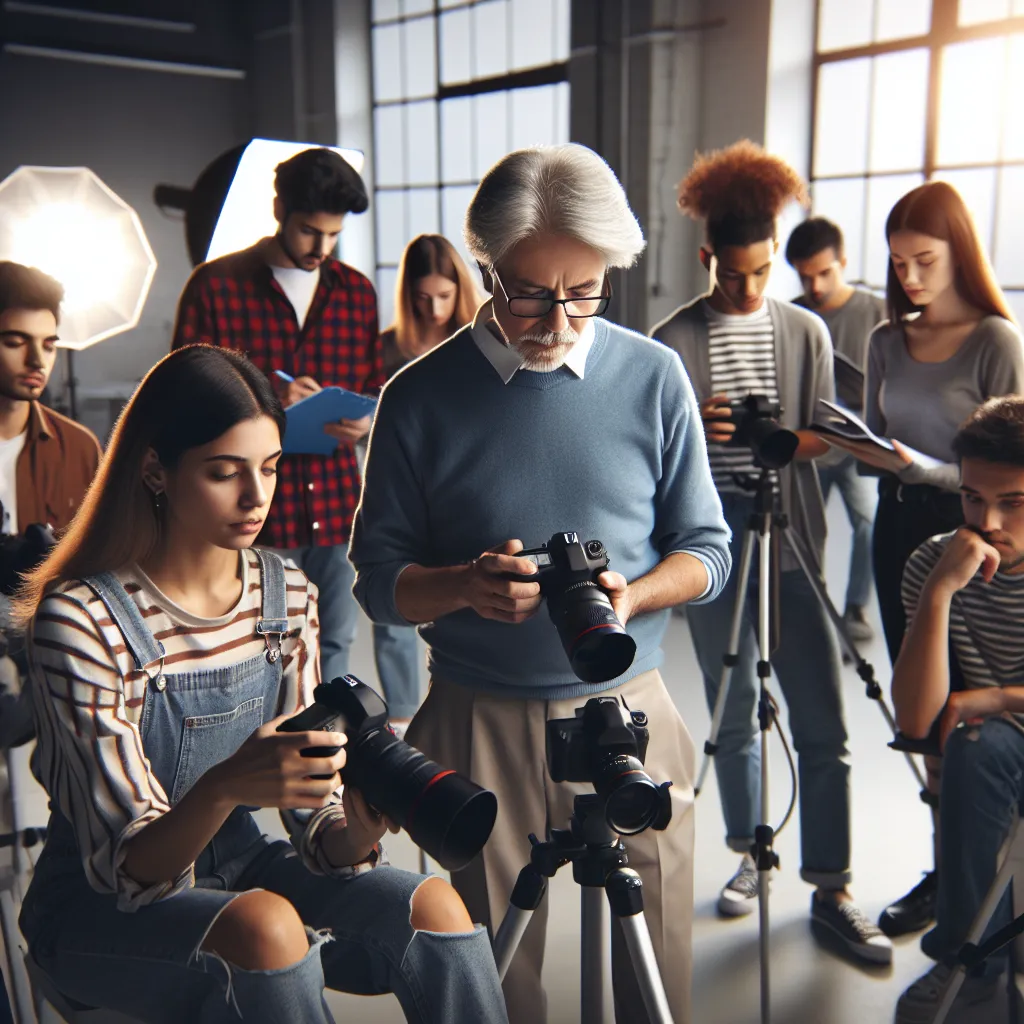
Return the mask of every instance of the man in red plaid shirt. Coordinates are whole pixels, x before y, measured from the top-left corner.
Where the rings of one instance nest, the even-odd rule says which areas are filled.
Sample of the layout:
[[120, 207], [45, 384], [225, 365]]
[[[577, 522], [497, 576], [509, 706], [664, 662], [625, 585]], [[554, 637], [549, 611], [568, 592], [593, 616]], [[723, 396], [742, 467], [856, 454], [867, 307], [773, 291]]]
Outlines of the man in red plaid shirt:
[[[337, 153], [321, 148], [304, 150], [276, 167], [274, 210], [279, 232], [249, 248], [200, 265], [193, 273], [180, 299], [172, 348], [201, 342], [241, 351], [273, 381], [285, 407], [331, 384], [356, 392], [376, 395], [385, 380], [374, 287], [364, 275], [332, 257], [346, 213], [363, 213], [369, 205], [365, 186], [357, 172]], [[324, 428], [339, 441], [332, 455], [286, 455], [279, 461], [277, 492], [258, 542], [291, 558], [320, 589], [321, 673], [326, 681], [346, 673], [357, 622], [357, 606], [352, 596], [353, 570], [348, 559], [348, 540], [362, 485], [354, 445], [369, 432], [371, 419], [343, 420]], [[395, 709], [396, 716], [411, 715], [415, 709]], [[275, 370], [294, 379], [286, 382]]]

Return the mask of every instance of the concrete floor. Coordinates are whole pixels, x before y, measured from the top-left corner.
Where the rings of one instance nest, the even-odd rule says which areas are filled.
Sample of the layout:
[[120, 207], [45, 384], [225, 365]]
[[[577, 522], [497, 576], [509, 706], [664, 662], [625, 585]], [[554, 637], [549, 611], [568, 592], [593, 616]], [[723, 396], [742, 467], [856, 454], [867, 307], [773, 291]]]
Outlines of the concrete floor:
[[[771, 909], [772, 1020], [777, 1024], [862, 1024], [889, 1021], [900, 991], [931, 965], [919, 950], [916, 936], [897, 942], [892, 968], [857, 967], [819, 947], [807, 926], [811, 889], [799, 880], [799, 823], [796, 815], [775, 845], [782, 862], [772, 884]], [[920, 879], [920, 872], [931, 866], [930, 816], [918, 797], [918, 786], [901, 757], [886, 748], [888, 731], [877, 705], [864, 696], [864, 686], [851, 669], [846, 669], [844, 692], [853, 766], [854, 894], [871, 917]], [[713, 771], [697, 805], [695, 889], [693, 1021], [697, 1024], [752, 1024], [760, 1020], [757, 915], [734, 921], [720, 921], [713, 910], [719, 888], [735, 869], [736, 857], [723, 846], [724, 831]], [[579, 897], [570, 875], [564, 871], [552, 883], [545, 982], [549, 996], [549, 1024], [571, 1024], [579, 1019]], [[665, 680], [700, 750], [709, 728], [709, 718], [685, 620], [673, 616], [665, 641]], [[365, 998], [329, 993], [328, 1001], [338, 1020], [382, 1024], [404, 1020], [392, 996]], [[831, 532], [827, 573], [831, 589], [841, 603], [848, 565], [849, 531], [836, 495], [830, 509]], [[777, 736], [770, 746], [772, 819], [777, 822], [788, 802], [790, 782]], [[27, 825], [45, 822], [45, 797], [24, 769], [16, 773]], [[353, 655], [352, 671], [372, 684], [375, 679], [368, 624], [363, 622]], [[387, 848], [394, 864], [416, 870], [418, 852], [404, 834], [391, 838]], [[883, 644], [878, 640], [864, 650], [888, 692], [889, 667]], [[275, 812], [260, 812], [267, 832], [281, 833]], [[878, 629], [877, 610], [871, 612]]]

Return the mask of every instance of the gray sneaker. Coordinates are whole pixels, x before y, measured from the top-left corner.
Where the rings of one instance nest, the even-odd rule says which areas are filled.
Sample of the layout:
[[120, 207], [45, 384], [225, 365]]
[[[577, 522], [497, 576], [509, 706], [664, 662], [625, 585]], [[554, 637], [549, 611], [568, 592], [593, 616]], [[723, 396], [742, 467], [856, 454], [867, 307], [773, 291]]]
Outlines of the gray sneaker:
[[753, 858], [748, 854], [744, 854], [739, 869], [721, 891], [717, 906], [720, 915], [728, 917], [739, 917], [748, 915], [753, 911], [757, 901], [759, 886], [758, 872]]
[[828, 898], [823, 899], [815, 895], [812, 899], [812, 928], [816, 931], [823, 930], [829, 937], [837, 939], [858, 959], [877, 964], [892, 964], [892, 944], [888, 937], [851, 901], [839, 901]]
[[[931, 1024], [955, 969], [945, 964], [938, 963], [905, 990], [897, 1003], [893, 1024]], [[947, 1024], [965, 1024], [976, 1019], [976, 1011], [993, 1002], [999, 997], [999, 978], [984, 978], [967, 976], [963, 981], [947, 1018]]]

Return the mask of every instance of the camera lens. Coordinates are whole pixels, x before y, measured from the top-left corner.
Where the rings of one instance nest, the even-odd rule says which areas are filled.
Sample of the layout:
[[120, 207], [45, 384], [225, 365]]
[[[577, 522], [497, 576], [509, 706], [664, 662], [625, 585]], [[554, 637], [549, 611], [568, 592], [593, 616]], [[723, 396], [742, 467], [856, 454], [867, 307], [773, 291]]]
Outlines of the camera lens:
[[595, 789], [605, 802], [605, 816], [609, 828], [621, 835], [637, 834], [652, 826], [659, 814], [660, 804], [659, 790], [643, 769], [641, 762], [630, 755], [620, 754], [603, 761], [594, 774]]
[[556, 627], [574, 673], [584, 682], [603, 682], [616, 678], [628, 669], [632, 663], [636, 652], [636, 643], [620, 623], [606, 593], [593, 582], [574, 585], [560, 596], [551, 595], [548, 600], [549, 613]]

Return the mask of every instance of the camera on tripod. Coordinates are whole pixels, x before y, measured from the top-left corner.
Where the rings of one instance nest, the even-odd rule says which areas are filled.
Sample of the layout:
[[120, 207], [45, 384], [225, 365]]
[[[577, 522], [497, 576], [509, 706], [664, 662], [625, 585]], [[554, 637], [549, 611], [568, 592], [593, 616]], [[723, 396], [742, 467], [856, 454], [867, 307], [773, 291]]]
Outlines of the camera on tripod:
[[730, 401], [731, 422], [735, 423], [735, 431], [727, 445], [750, 448], [756, 465], [770, 469], [780, 469], [789, 464], [795, 455], [799, 442], [797, 434], [785, 428], [778, 422], [783, 412], [781, 404], [762, 394], [749, 393], [744, 399]]
[[537, 548], [517, 552], [516, 557], [530, 559], [537, 567], [537, 574], [508, 574], [508, 578], [523, 582], [538, 582], [547, 602], [549, 615], [557, 631], [574, 673], [585, 682], [605, 682], [621, 675], [632, 664], [636, 651], [636, 644], [616, 616], [606, 592], [597, 583], [597, 577], [610, 566], [604, 543], [598, 540], [580, 541], [576, 532], [555, 533], [549, 542]]
[[[414, 841], [447, 870], [461, 870], [479, 853], [489, 837], [497, 814], [496, 796], [455, 771], [443, 768], [397, 737], [389, 728], [387, 704], [374, 690], [354, 676], [347, 675], [314, 688], [315, 703], [279, 726], [278, 732], [337, 731], [345, 732], [347, 760], [342, 773], [344, 783], [360, 791], [371, 806], [405, 829]], [[300, 752], [307, 757], [327, 757], [337, 753], [338, 747], [307, 747]]]
[[569, 719], [555, 719], [547, 722], [547, 758], [550, 775], [554, 782], [588, 782], [593, 785], [603, 805], [604, 819], [611, 830], [621, 835], [635, 835], [649, 828], [664, 830], [671, 820], [670, 781], [657, 785], [643, 769], [649, 739], [648, 720], [643, 711], [629, 711], [616, 697], [593, 697]]

